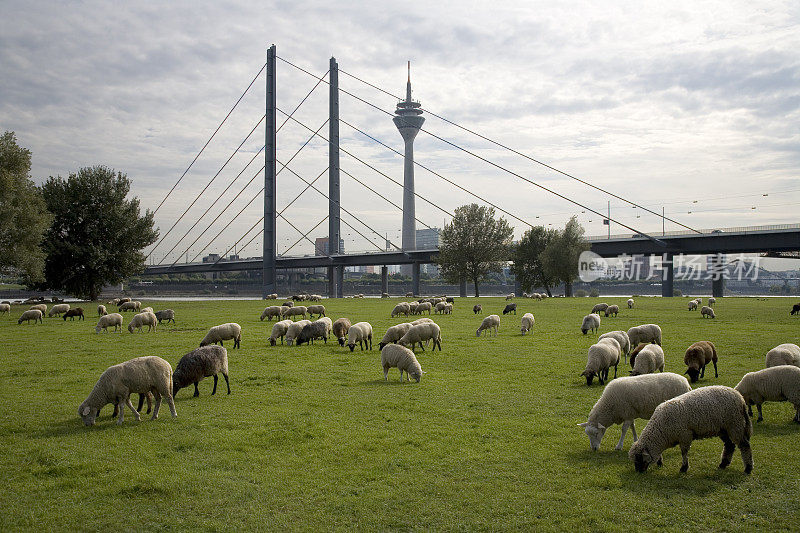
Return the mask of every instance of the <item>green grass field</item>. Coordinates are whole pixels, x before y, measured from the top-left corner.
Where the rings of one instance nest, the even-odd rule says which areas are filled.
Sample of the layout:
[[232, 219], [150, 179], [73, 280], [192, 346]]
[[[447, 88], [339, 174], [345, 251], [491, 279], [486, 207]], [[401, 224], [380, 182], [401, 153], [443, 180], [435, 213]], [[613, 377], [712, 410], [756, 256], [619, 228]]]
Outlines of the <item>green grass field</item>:
[[[45, 319], [43, 325], [16, 325], [22, 305], [0, 319], [2, 365], [0, 369], [0, 474], [6, 487], [0, 492], [0, 530], [312, 530], [629, 530], [706, 531], [797, 530], [800, 517], [798, 448], [800, 427], [792, 422], [793, 408], [787, 402], [764, 404], [765, 421], [753, 428], [754, 473], [745, 476], [738, 450], [728, 470], [716, 469], [723, 444], [716, 438], [693, 443], [688, 474], [679, 474], [680, 452], [676, 446], [664, 454], [664, 466], [638, 475], [627, 457], [630, 435], [622, 452], [613, 451], [621, 426], [609, 428], [600, 451], [592, 453], [580, 427], [603, 387], [587, 387], [581, 375], [594, 336], [580, 334], [580, 320], [598, 300], [621, 305], [620, 317], [603, 319], [601, 333], [653, 321], [663, 328], [667, 370], [684, 373], [683, 352], [692, 341], [711, 340], [718, 346], [720, 378], [713, 378], [713, 368], [698, 385], [735, 385], [745, 372], [763, 368], [765, 352], [779, 343], [799, 341], [800, 317], [789, 317], [790, 299], [718, 299], [715, 321], [686, 310], [687, 299], [638, 298], [636, 309], [627, 310], [624, 298], [517, 300], [520, 314], [503, 317], [498, 337], [475, 338], [480, 319], [470, 311], [477, 299], [457, 299], [455, 314], [436, 318], [442, 329], [443, 352], [417, 354], [426, 373], [421, 383], [401, 383], [395, 368], [384, 383], [377, 344], [387, 326], [406, 320], [388, 318], [396, 299], [324, 300], [329, 317], [371, 321], [376, 335], [373, 351], [350, 351], [333, 341], [302, 347], [268, 346], [272, 323], [258, 321], [264, 301], [142, 302], [157, 309], [175, 308], [178, 323], [151, 333], [95, 334], [96, 305], [89, 303], [86, 322]], [[197, 345], [210, 326], [234, 320], [244, 327], [240, 351], [228, 346], [232, 395], [211, 395], [212, 379], [201, 381], [199, 398], [192, 398], [192, 387], [180, 390], [175, 401], [179, 417], [173, 420], [164, 404], [158, 421], [127, 419], [118, 427], [107, 405], [96, 427], [84, 427], [76, 412], [104, 368], [140, 355], [160, 355], [172, 364]], [[533, 335], [521, 337], [518, 323], [526, 310], [537, 317]], [[505, 302], [499, 298], [480, 298], [485, 315], [500, 312]], [[620, 363], [621, 376], [630, 369]]]

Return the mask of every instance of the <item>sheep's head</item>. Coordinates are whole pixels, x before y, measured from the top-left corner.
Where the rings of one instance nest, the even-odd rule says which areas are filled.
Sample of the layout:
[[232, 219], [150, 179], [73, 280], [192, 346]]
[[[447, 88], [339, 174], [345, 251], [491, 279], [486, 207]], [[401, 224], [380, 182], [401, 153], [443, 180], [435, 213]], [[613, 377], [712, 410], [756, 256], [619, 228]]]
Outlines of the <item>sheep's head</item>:
[[585, 370], [585, 371], [581, 373], [581, 376], [585, 376], [587, 384], [587, 387], [591, 385], [596, 374], [595, 371], [589, 371]]
[[581, 330], [584, 335], [586, 335], [589, 330], [589, 328], [582, 327]]
[[134, 329], [133, 323], [130, 323], [128, 327], [128, 331], [131, 333], [133, 333], [133, 329]]
[[354, 350], [355, 344], [354, 342], [349, 342], [351, 343], [348, 343], [349, 348], [352, 353]]
[[91, 426], [95, 424], [95, 421], [98, 414], [97, 410], [89, 406], [84, 403], [79, 408], [78, 412], [83, 421], [86, 426]]
[[344, 337], [339, 337], [338, 340], [339, 345], [343, 347], [345, 346], [345, 341]]
[[102, 327], [98, 325], [95, 329], [98, 334], [101, 332], [102, 328]]
[[276, 344], [276, 339], [271, 337], [270, 340], [270, 344], [271, 346], [275, 346]]
[[634, 461], [635, 470], [640, 473], [645, 473], [650, 465], [655, 461], [646, 445], [642, 443], [641, 439], [633, 444], [629, 452], [629, 458]]
[[685, 374], [689, 376], [691, 383], [693, 383], [697, 382], [700, 374], [700, 369], [693, 366], [690, 366], [685, 373]]
[[607, 428], [602, 425], [603, 424], [592, 425], [587, 422], [578, 424], [578, 426], [583, 427], [586, 434], [590, 441], [590, 450], [596, 451], [599, 449], [601, 441]]
[[388, 342], [380, 342], [379, 345], [379, 350], [382, 350], [385, 346], [389, 344]]

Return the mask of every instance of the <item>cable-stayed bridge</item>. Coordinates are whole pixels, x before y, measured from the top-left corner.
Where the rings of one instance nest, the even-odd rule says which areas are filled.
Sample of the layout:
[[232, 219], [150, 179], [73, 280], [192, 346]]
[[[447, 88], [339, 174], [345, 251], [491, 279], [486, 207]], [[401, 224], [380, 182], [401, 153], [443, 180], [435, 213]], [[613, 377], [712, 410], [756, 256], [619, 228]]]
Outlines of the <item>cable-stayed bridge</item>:
[[[407, 205], [409, 197], [450, 218], [454, 214], [438, 200], [414, 191], [413, 171], [414, 167], [441, 181], [443, 186], [467, 195], [476, 203], [493, 207], [495, 211], [528, 228], [534, 225], [529, 219], [460, 184], [456, 179], [409, 158], [408, 142], [404, 154], [382, 141], [379, 137], [339, 117], [341, 94], [393, 120], [401, 132], [413, 127], [451, 149], [475, 160], [507, 178], [510, 192], [522, 187], [537, 190], [630, 231], [629, 234], [590, 239], [592, 250], [604, 257], [624, 255], [661, 255], [664, 267], [662, 295], [672, 296], [672, 258], [679, 254], [769, 253], [773, 256], [800, 251], [800, 225], [699, 230], [613, 192], [554, 167], [437, 114], [412, 101], [410, 79], [405, 101], [372, 83], [339, 69], [336, 59], [331, 58], [328, 72], [319, 76], [278, 55], [274, 44], [268, 51], [267, 60], [200, 151], [156, 208], [157, 214], [179, 186], [245, 96], [264, 74], [266, 81], [265, 112], [201, 191], [191, 200], [147, 254], [152, 263], [145, 274], [182, 273], [261, 270], [264, 294], [275, 292], [276, 270], [299, 268], [327, 268], [330, 297], [342, 296], [343, 269], [348, 266], [381, 265], [385, 288], [388, 265], [410, 265], [414, 292], [419, 293], [420, 265], [433, 262], [437, 251], [409, 246], [405, 237], [399, 246], [359, 216], [359, 206], [343, 202], [340, 195], [341, 173], [370, 194], [405, 214], [404, 227], [410, 221], [430, 229]], [[530, 165], [535, 165], [592, 191], [683, 228], [679, 231], [653, 235], [642, 231], [589, 206], [467, 146], [422, 127], [421, 112], [438, 119], [452, 127]], [[340, 146], [340, 125], [377, 147], [405, 158], [406, 177], [402, 183], [351, 148]], [[310, 91], [290, 110], [277, 105], [277, 61], [315, 81]], [[241, 170], [211, 202], [212, 206], [226, 205], [211, 219], [211, 209], [201, 210], [202, 200], [213, 197], [214, 183], [248, 144], [252, 145], [262, 131], [265, 138]], [[298, 118], [298, 112], [320, 86], [328, 85], [328, 117], [317, 127]], [[329, 212], [307, 230], [305, 221], [292, 216], [292, 211], [302, 204], [297, 202], [309, 190], [324, 198]], [[351, 91], [339, 88], [339, 74], [402, 102], [394, 113]], [[303, 175], [294, 164], [313, 142], [327, 147], [327, 168]], [[359, 169], [404, 189], [404, 206], [400, 206], [356, 171], [340, 168], [342, 154]], [[278, 134], [287, 124], [304, 133], [304, 140], [293, 154], [279, 161], [277, 149]], [[259, 207], [263, 200], [263, 216], [236, 240], [221, 236], [252, 206]], [[285, 171], [304, 185], [294, 198], [278, 209], [277, 176]], [[341, 225], [373, 246], [375, 252], [343, 253]], [[279, 255], [277, 248], [277, 224], [279, 220], [300, 236]], [[256, 259], [226, 259], [232, 250], [246, 248], [261, 239], [263, 254]], [[323, 249], [308, 236], [328, 221], [328, 241]], [[198, 258], [224, 240], [226, 250], [213, 261], [198, 262]], [[292, 256], [291, 253], [302, 241], [312, 244], [318, 256]], [[242, 176], [250, 180], [226, 203], [222, 200]], [[263, 178], [263, 187], [254, 194], [245, 192], [252, 183], [258, 185]], [[317, 182], [327, 173], [328, 181], [327, 193]], [[715, 282], [713, 293], [722, 295], [722, 282]], [[181, 225], [194, 221], [185, 231]], [[411, 184], [407, 176], [411, 166]]]

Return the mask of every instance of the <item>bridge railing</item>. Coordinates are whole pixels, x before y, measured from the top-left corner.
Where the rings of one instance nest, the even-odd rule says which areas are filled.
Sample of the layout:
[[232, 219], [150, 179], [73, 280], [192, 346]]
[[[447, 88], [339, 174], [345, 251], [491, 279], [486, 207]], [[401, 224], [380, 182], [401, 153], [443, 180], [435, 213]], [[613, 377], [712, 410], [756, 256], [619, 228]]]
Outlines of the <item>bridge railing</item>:
[[[800, 229], [800, 222], [793, 224], [778, 224], [770, 225], [748, 226], [702, 229], [700, 230], [702, 234], [726, 233], [733, 233], [746, 234], [765, 231], [770, 231]], [[623, 234], [601, 235], [587, 236], [586, 239], [590, 241], [596, 241], [614, 239], [633, 238], [637, 234], [629, 233], [621, 233]], [[661, 236], [697, 235], [697, 233], [687, 230], [678, 230], [680, 231], [656, 232], [651, 232], [650, 235], [657, 238]]]

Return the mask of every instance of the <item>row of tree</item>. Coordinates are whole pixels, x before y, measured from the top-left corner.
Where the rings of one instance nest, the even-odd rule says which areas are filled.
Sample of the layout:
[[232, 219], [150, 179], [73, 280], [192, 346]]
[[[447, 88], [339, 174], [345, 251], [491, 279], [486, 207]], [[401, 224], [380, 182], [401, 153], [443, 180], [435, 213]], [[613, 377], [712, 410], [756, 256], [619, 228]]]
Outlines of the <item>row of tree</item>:
[[582, 251], [589, 250], [589, 244], [584, 237], [584, 230], [575, 217], [571, 218], [562, 230], [536, 226], [525, 232], [518, 243], [513, 242], [513, 229], [504, 218], [495, 219], [494, 208], [470, 204], [456, 209], [452, 221], [444, 227], [441, 233], [438, 260], [441, 275], [450, 283], [472, 282], [476, 296], [479, 296], [479, 283], [486, 280], [491, 272], [500, 272], [512, 260], [511, 270], [524, 292], [536, 287], [543, 287], [550, 296], [554, 287], [563, 283], [568, 297], [571, 293], [571, 284], [578, 274], [578, 259]]
[[55, 290], [95, 301], [104, 285], [117, 283], [144, 270], [145, 257], [141, 250], [155, 242], [158, 236], [150, 210], [141, 216], [138, 198], [127, 199], [131, 183], [126, 175], [104, 166], [85, 167], [65, 178], [52, 176], [38, 188], [30, 178], [31, 152], [18, 145], [13, 132], [5, 132], [0, 139], [0, 273], [19, 275], [29, 287], [41, 290]]

